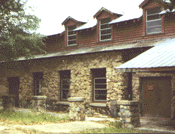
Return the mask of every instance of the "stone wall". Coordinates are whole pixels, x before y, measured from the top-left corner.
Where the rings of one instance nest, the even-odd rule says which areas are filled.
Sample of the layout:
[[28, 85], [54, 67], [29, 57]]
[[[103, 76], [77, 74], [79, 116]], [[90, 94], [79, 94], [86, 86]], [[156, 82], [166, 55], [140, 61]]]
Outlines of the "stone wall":
[[122, 55], [122, 51], [113, 51], [111, 52], [94, 53], [90, 54], [60, 57], [54, 58], [40, 59], [25, 61], [16, 62], [14, 67], [13, 63], [10, 67], [10, 70], [3, 65], [2, 66], [0, 74], [0, 86], [4, 86], [4, 92], [8, 92], [8, 86], [7, 77], [19, 77], [20, 81], [19, 90], [19, 96], [20, 106], [30, 105], [31, 101], [31, 98], [34, 94], [34, 87], [33, 72], [43, 72], [43, 95], [47, 95], [47, 103], [51, 103], [53, 101], [60, 101], [60, 75], [59, 71], [70, 70], [71, 74], [70, 79], [71, 82], [70, 87], [70, 97], [86, 97], [85, 103], [92, 103], [93, 99], [92, 73], [92, 69], [104, 68], [106, 69], [107, 89], [107, 105], [110, 109], [110, 100], [113, 99], [121, 100], [126, 98], [127, 94], [125, 90], [127, 86], [127, 77], [125, 73], [116, 73], [115, 68], [123, 63]]

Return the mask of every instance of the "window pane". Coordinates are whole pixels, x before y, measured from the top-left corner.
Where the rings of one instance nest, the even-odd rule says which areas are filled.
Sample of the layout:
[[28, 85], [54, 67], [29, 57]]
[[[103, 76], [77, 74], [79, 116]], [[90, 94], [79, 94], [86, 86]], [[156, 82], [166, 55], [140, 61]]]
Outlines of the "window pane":
[[106, 83], [106, 79], [95, 79], [95, 83]]
[[106, 34], [110, 34], [111, 33], [111, 29], [107, 29], [109, 30], [103, 30], [101, 31], [101, 35]]
[[69, 84], [70, 79], [69, 81], [69, 79], [66, 79], [61, 82], [64, 84]]
[[76, 27], [74, 24], [73, 26], [69, 26], [68, 29], [69, 31], [75, 29]]
[[104, 35], [106, 36], [101, 36], [101, 40], [111, 39], [111, 35]]
[[96, 90], [97, 89], [101, 88], [102, 89], [106, 89], [106, 85], [97, 85], [99, 84], [95, 85]]
[[147, 22], [147, 27], [152, 27], [161, 26], [161, 20], [157, 20], [155, 21]]
[[69, 91], [65, 90], [63, 90], [62, 93], [62, 99], [67, 99], [69, 94]]
[[147, 21], [151, 20], [160, 19], [162, 17], [159, 15], [149, 15], [151, 16], [147, 16]]
[[104, 25], [101, 25], [101, 29], [104, 29], [112, 27], [108, 24]]
[[100, 95], [106, 95], [107, 94], [107, 90], [95, 90], [95, 94]]
[[160, 25], [159, 27], [155, 27], [147, 28], [147, 34], [156, 33], [161, 33], [162, 31], [162, 29]]
[[150, 9], [147, 10], [147, 15], [158, 13], [162, 12], [161, 11], [161, 8], [159, 6], [158, 8], [154, 8]]
[[69, 89], [69, 85], [63, 85], [63, 88], [68, 89]]
[[69, 36], [68, 39], [71, 40], [75, 40], [76, 38], [76, 36]]
[[68, 41], [68, 45], [71, 45], [76, 44], [76, 41]]

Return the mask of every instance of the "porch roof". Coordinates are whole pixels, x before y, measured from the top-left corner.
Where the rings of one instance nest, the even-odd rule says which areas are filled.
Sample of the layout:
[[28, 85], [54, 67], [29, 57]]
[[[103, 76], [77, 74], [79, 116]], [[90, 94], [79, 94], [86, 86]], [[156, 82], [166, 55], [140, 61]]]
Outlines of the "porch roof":
[[142, 53], [136, 57], [115, 68], [116, 70], [117, 71], [132, 72], [134, 68], [135, 69], [141, 69], [154, 68], [175, 67], [175, 38], [170, 38], [161, 42], [157, 45], [150, 49]]

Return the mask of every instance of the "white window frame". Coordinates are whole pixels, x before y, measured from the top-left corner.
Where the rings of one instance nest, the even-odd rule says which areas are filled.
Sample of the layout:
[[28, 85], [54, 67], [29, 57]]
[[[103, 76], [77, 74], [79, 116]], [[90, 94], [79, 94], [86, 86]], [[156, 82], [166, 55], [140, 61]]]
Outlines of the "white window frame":
[[[95, 97], [96, 96], [95, 91], [98, 90], [103, 90], [107, 91], [107, 89], [105, 88], [100, 88], [96, 89], [95, 86], [96, 85], [95, 80], [98, 79], [105, 79], [106, 81], [106, 77], [98, 77], [94, 78], [94, 101], [106, 102], [107, 98], [106, 100], [96, 100]], [[107, 85], [107, 83], [97, 83], [103, 85], [101, 84], [106, 85]], [[107, 97], [107, 92], [106, 94], [106, 99]]]
[[[72, 26], [68, 26], [67, 29], [67, 46], [73, 46], [74, 46], [78, 43], [77, 42], [76, 38], [77, 36], [76, 37], [76, 32], [72, 34], [69, 34], [69, 32], [74, 30], [75, 29], [69, 30], [70, 27], [75, 27], [76, 29], [76, 26], [74, 25], [70, 25]], [[76, 41], [76, 43], [74, 44], [72, 44], [70, 45], [69, 42], [70, 41]], [[73, 37], [74, 35], [75, 39], [70, 40], [69, 37], [73, 36], [71, 37]]]
[[[63, 96], [63, 91], [66, 90], [70, 92], [70, 82], [70, 78], [65, 78], [61, 79], [61, 100], [68, 100], [68, 98], [64, 99]], [[65, 80], [68, 80], [69, 82], [68, 81], [69, 85], [68, 83], [69, 87], [69, 88], [63, 88], [63, 81]], [[68, 85], [66, 84], [64, 84], [64, 85]], [[69, 94], [69, 93], [68, 92], [68, 94]]]
[[[148, 10], [154, 9], [152, 8], [150, 9], [146, 9], [146, 33], [147, 35], [152, 34], [162, 33], [162, 20], [161, 15], [160, 18], [159, 19], [149, 20], [148, 19], [149, 15], [150, 16], [160, 15], [159, 13], [161, 12], [159, 12], [151, 14], [148, 15]], [[151, 22], [157, 22], [155, 21], [160, 21], [161, 23], [161, 25], [157, 25], [151, 26], [148, 27], [147, 24]], [[160, 28], [160, 31], [154, 32], [148, 32], [148, 28], [150, 28], [156, 29], [157, 27]], [[162, 8], [158, 7], [159, 8], [161, 9]]]
[[[109, 22], [101, 24], [101, 22], [102, 20], [107, 19], [111, 19], [109, 18], [106, 18], [102, 19], [99, 21], [99, 40], [102, 41], [108, 41], [112, 39], [112, 31], [111, 25], [109, 23], [111, 20]], [[111, 32], [107, 34], [104, 34], [102, 35], [102, 31], [108, 31], [106, 30], [111, 30]], [[110, 35], [111, 37], [110, 39], [102, 39], [102, 36], [106, 36]], [[110, 25], [110, 27], [102, 29], [101, 28], [102, 25]]]

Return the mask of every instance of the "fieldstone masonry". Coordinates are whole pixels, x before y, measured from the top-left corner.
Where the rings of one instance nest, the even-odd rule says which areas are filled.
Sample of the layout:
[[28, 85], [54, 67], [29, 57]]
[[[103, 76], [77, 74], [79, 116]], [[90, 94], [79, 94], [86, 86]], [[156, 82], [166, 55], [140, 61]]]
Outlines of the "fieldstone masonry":
[[38, 112], [45, 112], [46, 110], [46, 102], [47, 96], [32, 96], [31, 100], [32, 98], [32, 110]]
[[123, 124], [123, 127], [133, 128], [135, 127], [139, 127], [140, 125], [139, 109], [138, 104], [140, 103], [137, 101], [131, 101], [127, 100], [124, 100], [116, 102], [120, 105], [120, 113], [119, 111], [120, 120]]
[[85, 107], [84, 103], [85, 104], [84, 102], [85, 98], [81, 97], [71, 97], [68, 99], [69, 103], [69, 107], [70, 105], [69, 110], [69, 114], [70, 118], [74, 121], [84, 121], [85, 119]]

